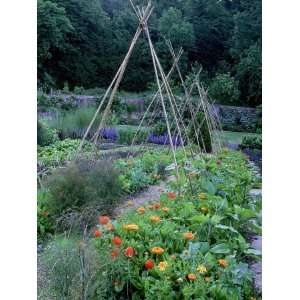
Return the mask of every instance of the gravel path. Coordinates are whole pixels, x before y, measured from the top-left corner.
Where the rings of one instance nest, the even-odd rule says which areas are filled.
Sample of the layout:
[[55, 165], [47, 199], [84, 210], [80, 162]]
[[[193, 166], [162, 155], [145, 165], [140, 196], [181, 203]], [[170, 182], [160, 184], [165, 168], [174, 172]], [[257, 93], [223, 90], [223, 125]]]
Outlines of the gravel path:
[[162, 181], [161, 183], [157, 185], [149, 186], [146, 190], [136, 194], [127, 197], [127, 201], [120, 206], [115, 209], [114, 214], [114, 218], [116, 218], [122, 214], [123, 214], [130, 210], [133, 210], [139, 207], [149, 203], [157, 200], [160, 198], [160, 194], [164, 191], [168, 182], [175, 180], [175, 177], [168, 177], [166, 181]]

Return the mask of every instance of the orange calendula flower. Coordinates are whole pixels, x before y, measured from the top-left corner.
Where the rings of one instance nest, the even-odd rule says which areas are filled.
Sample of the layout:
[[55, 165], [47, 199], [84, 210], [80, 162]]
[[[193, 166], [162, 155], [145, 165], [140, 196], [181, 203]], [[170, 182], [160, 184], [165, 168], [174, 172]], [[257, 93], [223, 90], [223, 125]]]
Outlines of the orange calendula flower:
[[164, 270], [168, 267], [168, 263], [165, 261], [161, 262], [158, 264], [158, 266], [159, 270], [162, 271], [166, 271]]
[[183, 235], [184, 239], [189, 240], [193, 240], [195, 236], [194, 235], [192, 232], [185, 232], [187, 233], [183, 233]]
[[190, 281], [192, 281], [196, 280], [196, 275], [192, 273], [189, 273], [187, 276]]
[[202, 274], [207, 272], [207, 268], [203, 265], [199, 265], [197, 268], [197, 272], [201, 274]]
[[219, 259], [218, 262], [220, 266], [224, 267], [224, 268], [228, 266], [228, 262], [224, 259]]
[[151, 249], [151, 253], [160, 255], [164, 253], [164, 249], [160, 247], [154, 247]]
[[205, 281], [209, 282], [210, 281], [210, 277], [209, 276], [205, 276], [204, 279]]
[[119, 253], [120, 252], [116, 249], [114, 250], [112, 250], [111, 253], [111, 257], [114, 258], [118, 257]]
[[114, 229], [114, 228], [113, 224], [109, 223], [105, 225], [106, 229], [110, 231], [113, 231]]
[[168, 213], [170, 209], [167, 207], [163, 207], [161, 210], [166, 213]]
[[139, 230], [139, 226], [135, 224], [125, 224], [121, 227], [123, 227], [123, 229], [125, 229], [129, 231], [135, 231]]
[[145, 208], [143, 207], [139, 207], [137, 210], [138, 214], [144, 214], [145, 212]]
[[149, 218], [151, 222], [156, 223], [161, 221], [159, 220], [161, 220], [159, 216], [152, 216]]
[[110, 220], [108, 216], [100, 216], [99, 219], [99, 223], [103, 225], [104, 225], [108, 224]]
[[200, 201], [201, 200], [205, 200], [206, 198], [206, 194], [204, 193], [200, 193], [199, 196]]
[[168, 192], [167, 195], [169, 199], [175, 199], [176, 197], [176, 193], [174, 192]]

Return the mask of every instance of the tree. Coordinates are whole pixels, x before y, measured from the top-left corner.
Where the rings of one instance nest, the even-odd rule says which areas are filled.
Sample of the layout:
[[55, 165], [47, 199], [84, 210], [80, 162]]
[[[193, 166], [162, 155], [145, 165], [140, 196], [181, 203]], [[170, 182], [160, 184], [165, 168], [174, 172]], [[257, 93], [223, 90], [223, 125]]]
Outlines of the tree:
[[262, 71], [261, 48], [261, 44], [262, 43], [258, 42], [248, 48], [241, 56], [240, 61], [236, 68], [236, 78], [239, 82], [239, 87], [241, 94], [241, 99], [249, 105], [254, 106], [261, 104], [262, 96]]
[[42, 81], [46, 79], [48, 81], [52, 80], [48, 73], [51, 73], [51, 70], [48, 70], [45, 66], [46, 62], [51, 60], [54, 51], [63, 51], [66, 46], [67, 34], [71, 32], [73, 28], [67, 16], [66, 17], [65, 9], [57, 6], [57, 4], [47, 0], [38, 0], [37, 5], [37, 25], [38, 29], [37, 34], [37, 42], [38, 74], [38, 79]]
[[225, 73], [223, 74], [217, 74], [210, 84], [209, 93], [212, 99], [217, 101], [219, 103], [232, 105], [237, 103], [239, 98], [239, 92], [237, 84], [233, 76], [232, 78], [229, 73]]

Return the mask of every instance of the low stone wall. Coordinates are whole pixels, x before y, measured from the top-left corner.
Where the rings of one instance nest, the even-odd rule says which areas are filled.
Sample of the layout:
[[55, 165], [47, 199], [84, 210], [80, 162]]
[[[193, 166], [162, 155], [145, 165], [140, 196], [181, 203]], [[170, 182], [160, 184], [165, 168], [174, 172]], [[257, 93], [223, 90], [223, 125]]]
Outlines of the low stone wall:
[[248, 131], [255, 131], [256, 124], [258, 120], [258, 114], [256, 108], [242, 107], [231, 106], [219, 105], [214, 105], [215, 110], [219, 118], [224, 130], [228, 130], [237, 131], [238, 129]]

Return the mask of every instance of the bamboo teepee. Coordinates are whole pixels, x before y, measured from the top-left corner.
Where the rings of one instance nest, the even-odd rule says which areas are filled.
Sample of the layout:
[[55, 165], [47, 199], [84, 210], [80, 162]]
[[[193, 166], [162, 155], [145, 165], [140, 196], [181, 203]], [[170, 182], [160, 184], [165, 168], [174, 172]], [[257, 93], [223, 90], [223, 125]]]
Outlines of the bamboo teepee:
[[[177, 178], [179, 177], [178, 165], [176, 159], [176, 144], [173, 139], [174, 136], [179, 139], [180, 144], [186, 156], [186, 145], [190, 144], [187, 127], [184, 121], [183, 114], [186, 109], [189, 109], [193, 125], [196, 116], [199, 111], [203, 111], [208, 127], [212, 140], [217, 140], [216, 144], [218, 149], [220, 146], [220, 141], [214, 134], [215, 130], [220, 128], [220, 124], [214, 113], [206, 92], [199, 82], [199, 74], [201, 70], [196, 74], [190, 87], [187, 87], [180, 70], [179, 63], [180, 58], [183, 52], [182, 47], [177, 54], [175, 52], [170, 41], [166, 41], [168, 47], [173, 60], [173, 64], [169, 72], [165, 74], [158, 57], [152, 41], [148, 25], [148, 21], [153, 11], [153, 7], [150, 0], [146, 7], [140, 8], [134, 4], [132, 0], [129, 0], [135, 14], [138, 20], [138, 26], [127, 53], [116, 74], [106, 91], [82, 139], [77, 154], [81, 151], [82, 147], [90, 132], [98, 116], [101, 112], [100, 122], [95, 133], [91, 139], [95, 146], [99, 145], [99, 138], [108, 118], [115, 95], [122, 80], [135, 46], [143, 31], [145, 35], [149, 46], [151, 55], [157, 87], [158, 89], [147, 108], [139, 124], [138, 129], [133, 139], [131, 147], [133, 146], [137, 135], [152, 107], [152, 111], [158, 110], [163, 112], [164, 120], [166, 125], [170, 148], [172, 152]], [[169, 82], [170, 78], [176, 69], [184, 92], [184, 98], [178, 104], [178, 97], [175, 97]], [[197, 128], [194, 128], [200, 154], [202, 150], [200, 146], [202, 137]], [[192, 94], [197, 92], [199, 100], [197, 105], [193, 104], [192, 99]], [[173, 127], [175, 128], [174, 133], [171, 132]]]

